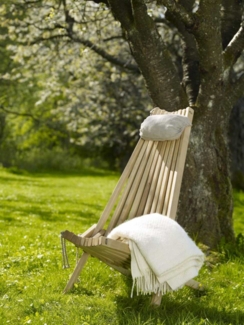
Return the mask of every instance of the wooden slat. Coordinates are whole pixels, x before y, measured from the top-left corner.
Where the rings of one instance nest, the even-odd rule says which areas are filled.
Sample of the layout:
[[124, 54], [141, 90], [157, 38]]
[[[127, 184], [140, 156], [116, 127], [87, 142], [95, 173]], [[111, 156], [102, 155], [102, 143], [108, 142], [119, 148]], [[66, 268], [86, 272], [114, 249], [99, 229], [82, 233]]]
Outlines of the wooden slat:
[[156, 164], [155, 170], [154, 171], [150, 189], [148, 195], [146, 203], [143, 214], [147, 214], [150, 213], [153, 202], [155, 202], [156, 198], [155, 197], [156, 186], [159, 178], [160, 172], [162, 172], [163, 157], [165, 154], [167, 142], [162, 142], [162, 144], [158, 152], [158, 158]]
[[198, 282], [192, 279], [193, 280], [189, 280], [185, 285], [194, 289], [201, 290], [199, 291], [203, 291], [205, 290], [204, 286], [203, 286]]
[[[167, 214], [170, 218], [175, 219], [178, 203], [180, 191], [182, 180], [185, 163], [189, 139], [191, 128], [187, 127], [184, 131], [181, 138], [181, 142], [178, 154], [178, 158], [176, 163], [176, 167], [175, 169], [176, 171], [174, 175], [172, 187]], [[194, 111], [190, 108], [188, 108], [184, 111], [184, 115], [188, 117], [191, 122], [192, 122]]]
[[164, 202], [166, 190], [168, 182], [169, 175], [172, 161], [173, 160], [173, 156], [175, 145], [175, 141], [168, 141], [169, 147], [169, 152], [166, 159], [165, 164], [165, 166], [163, 176], [161, 183], [162, 184], [158, 183], [159, 191], [159, 198], [157, 201], [156, 212], [161, 213], [162, 211], [162, 207]]
[[138, 155], [142, 154], [141, 153], [141, 150], [144, 143], [144, 140], [140, 139], [137, 144], [121, 176], [118, 183], [113, 192], [111, 197], [102, 214], [97, 224], [97, 226], [94, 231], [94, 233], [95, 233], [104, 227], [105, 224], [109, 217], [112, 210], [113, 209], [116, 202], [123, 187], [129, 176], [134, 165], [137, 161], [138, 159]]
[[180, 140], [178, 139], [175, 144], [174, 152], [170, 170], [166, 188], [165, 198], [163, 204], [163, 208], [161, 211], [161, 212], [163, 215], [167, 215], [167, 213], [169, 202], [170, 196], [172, 191], [172, 187], [175, 170], [177, 157], [178, 157], [178, 153], [180, 142]]
[[144, 156], [138, 169], [131, 185], [130, 190], [127, 196], [127, 199], [120, 214], [120, 217], [117, 223], [117, 225], [121, 224], [122, 223], [128, 218], [130, 209], [131, 209], [132, 205], [135, 201], [136, 195], [139, 189], [140, 182], [143, 177], [147, 177], [148, 171], [149, 170], [146, 170], [147, 163], [150, 158], [154, 142], [152, 141], [147, 141], [148, 143]]
[[133, 201], [132, 207], [130, 211], [128, 219], [131, 219], [135, 217], [136, 215], [136, 213], [140, 204], [142, 204], [141, 200], [143, 195], [148, 178], [149, 174], [154, 158], [158, 144], [158, 142], [154, 141], [156, 142], [152, 142], [152, 149], [151, 149], [149, 154], [145, 155], [148, 156], [148, 159], [146, 159], [146, 166], [141, 178], [139, 174], [139, 183], [138, 188], [136, 192], [136, 195]]
[[162, 298], [162, 294], [153, 294], [152, 296], [151, 305], [156, 306], [160, 306]]
[[95, 250], [94, 247], [87, 247], [83, 250], [88, 253], [92, 256], [96, 257], [96, 258], [105, 260], [109, 263], [111, 263], [118, 266], [129, 268], [130, 266], [130, 256], [122, 257], [115, 254], [115, 251], [101, 250], [102, 247], [97, 246]]
[[83, 233], [78, 235], [78, 236], [85, 237], [90, 237], [94, 231], [95, 227], [96, 229], [97, 224], [94, 224], [84, 232]]
[[[157, 142], [158, 146], [152, 166], [149, 173], [148, 180], [144, 188], [144, 190], [142, 194], [141, 193], [141, 198], [139, 201], [139, 194], [138, 197], [137, 202], [138, 208], [136, 214], [133, 210], [129, 218], [146, 214], [150, 212], [151, 204], [152, 201], [154, 196], [155, 189], [153, 185], [154, 184], [153, 180], [156, 180], [158, 176], [157, 171], [159, 172], [160, 168], [160, 162], [159, 165], [157, 162], [158, 154], [160, 151], [162, 144], [162, 142]], [[151, 115], [161, 115], [166, 113], [167, 112], [157, 107], [150, 111]], [[154, 171], [155, 167], [158, 164], [158, 168], [156, 168], [156, 171]]]
[[117, 271], [121, 272], [119, 273], [126, 275], [124, 276], [128, 276], [132, 273], [131, 272], [130, 270], [123, 267], [121, 267], [114, 265], [110, 263], [106, 263], [107, 265], [111, 267]]
[[130, 258], [130, 253], [126, 253], [118, 251], [117, 249], [113, 249], [105, 246], [100, 246], [98, 247], [97, 247], [96, 251], [99, 252], [105, 256], [108, 256], [117, 261], [122, 261], [120, 262], [125, 263], [127, 260], [129, 264]]
[[127, 265], [128, 268], [130, 265], [130, 253], [123, 253], [115, 249], [110, 248], [105, 246], [97, 246], [96, 249], [92, 249], [92, 247], [86, 247], [85, 250], [90, 250], [90, 252], [94, 251], [94, 254], [96, 254], [102, 257], [103, 256], [104, 258], [108, 258], [119, 266], [119, 265], [123, 265], [123, 266]]
[[112, 259], [111, 254], [105, 254], [101, 252], [97, 249], [95, 250], [91, 248], [93, 247], [86, 247], [84, 251], [92, 256], [97, 258], [107, 264], [116, 264], [114, 265], [125, 267], [123, 264], [122, 266], [123, 262], [121, 260], [117, 261], [113, 258]]
[[98, 247], [86, 247], [85, 246], [84, 251], [88, 253], [92, 256], [96, 257], [102, 260], [106, 260], [107, 263], [109, 263], [126, 268], [129, 268], [130, 266], [130, 254], [126, 254], [122, 255], [121, 254], [117, 254], [118, 252], [117, 250], [106, 247], [100, 246], [96, 246]]
[[76, 266], [74, 271], [73, 271], [72, 275], [67, 284], [64, 290], [64, 293], [68, 292], [73, 286], [79, 275], [81, 271], [85, 265], [87, 260], [89, 256], [89, 254], [84, 252], [82, 256], [78, 262]]
[[106, 232], [105, 229], [103, 229], [101, 230], [92, 237], [91, 247], [92, 246], [97, 246], [99, 243], [99, 237], [103, 236], [105, 233]]
[[144, 190], [142, 194], [140, 204], [139, 204], [137, 212], [136, 211], [135, 216], [140, 216], [146, 214], [145, 210], [146, 208], [146, 204], [149, 199], [153, 197], [153, 195], [151, 191], [150, 193], [150, 189], [153, 185], [154, 175], [156, 174], [155, 170], [157, 163], [159, 155], [159, 153], [161, 150], [163, 144], [164, 143], [160, 141], [157, 146], [156, 151], [154, 155], [153, 160], [148, 177], [147, 181], [144, 187]]
[[[130, 262], [127, 263], [127, 262], [122, 263], [121, 261], [118, 262], [113, 260], [107, 259], [107, 255], [106, 257], [102, 256], [100, 257], [99, 258], [99, 259], [108, 265], [112, 265], [117, 267], [118, 271], [120, 269], [124, 270], [128, 270], [127, 275], [130, 274]], [[125, 274], [125, 272], [122, 273]]]
[[165, 170], [166, 166], [167, 158], [169, 154], [170, 150], [170, 142], [168, 141], [166, 141], [166, 147], [164, 152], [162, 152], [162, 157], [160, 152], [160, 156], [161, 156], [159, 159], [161, 163], [159, 166], [160, 170], [159, 171], [159, 175], [154, 185], [155, 186], [155, 190], [152, 202], [152, 204], [150, 209], [150, 213], [152, 213], [156, 212], [157, 205], [159, 198], [164, 175]]
[[104, 237], [100, 237], [100, 240], [101, 244], [105, 245], [105, 246], [119, 250], [126, 253], [130, 253], [130, 250], [128, 244], [126, 244], [117, 240], [115, 240], [108, 238]]
[[[141, 151], [136, 162], [133, 167], [129, 178], [119, 203], [118, 204], [116, 208], [112, 218], [110, 222], [106, 233], [108, 233], [115, 227], [122, 222], [123, 217], [124, 219], [125, 210], [131, 202], [133, 195], [135, 195], [135, 189], [136, 179], [138, 174], [138, 170], [141, 170], [141, 166], [145, 164], [144, 159], [146, 151], [148, 146], [150, 147], [152, 146], [152, 142], [148, 141], [140, 140], [143, 141], [143, 146], [141, 147]], [[142, 165], [141, 164], [142, 161]]]
[[87, 239], [88, 241], [88, 246], [92, 246], [93, 238], [89, 238]]

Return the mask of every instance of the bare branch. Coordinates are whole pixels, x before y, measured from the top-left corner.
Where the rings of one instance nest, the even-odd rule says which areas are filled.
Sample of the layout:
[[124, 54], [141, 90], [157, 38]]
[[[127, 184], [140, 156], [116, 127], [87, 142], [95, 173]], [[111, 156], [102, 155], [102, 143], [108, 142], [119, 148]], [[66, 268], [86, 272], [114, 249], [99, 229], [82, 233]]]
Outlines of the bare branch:
[[19, 44], [24, 45], [32, 45], [37, 44], [43, 42], [60, 39], [65, 39], [66, 37], [69, 41], [70, 38], [69, 35], [65, 34], [61, 34], [55, 35], [55, 34], [48, 37], [39, 37], [31, 41], [25, 42], [19, 42]]
[[86, 0], [86, 1], [90, 2], [88, 1], [93, 2], [100, 4], [98, 3], [103, 3], [107, 5], [109, 5], [108, 2], [108, 0]]
[[229, 68], [234, 65], [237, 60], [240, 56], [244, 48], [244, 23], [242, 20], [242, 23], [238, 31], [228, 45], [223, 53], [224, 60], [224, 64], [225, 68]]
[[34, 120], [35, 122], [39, 122], [40, 120], [35, 117], [30, 113], [22, 113], [15, 111], [11, 109], [11, 110], [6, 108], [2, 105], [0, 105], [0, 109], [6, 113], [15, 115], [19, 116], [23, 116], [28, 117]]
[[30, 4], [37, 4], [43, 2], [41, 0], [31, 1], [27, 1], [25, 0], [24, 3], [25, 4], [29, 5]]
[[87, 47], [89, 48], [108, 61], [114, 64], [132, 72], [139, 74], [140, 72], [137, 66], [128, 62], [123, 61], [111, 55], [101, 48], [95, 45], [95, 44], [88, 40], [81, 39], [80, 37], [75, 37], [73, 34], [71, 39], [78, 43], [82, 44]]
[[123, 38], [123, 36], [121, 35], [116, 35], [118, 36], [113, 36], [106, 38], [103, 39], [104, 42], [110, 42], [108, 41], [119, 40], [117, 39], [122, 40]]
[[129, 63], [128, 61], [123, 61], [111, 55], [107, 52], [90, 41], [77, 37], [72, 34], [67, 34], [59, 35], [61, 34], [57, 35], [52, 35], [46, 38], [42, 37], [40, 37], [30, 42], [26, 43], [20, 42], [20, 44], [25, 45], [33, 45], [42, 42], [46, 42], [51, 40], [60, 39], [65, 39], [72, 40], [77, 43], [79, 43], [89, 48], [103, 58], [113, 64], [122, 68], [130, 71], [137, 74], [140, 74], [140, 70], [138, 69], [137, 65]]
[[[17, 116], [21, 116], [31, 118], [36, 124], [40, 125], [44, 125], [50, 129], [55, 131], [59, 131], [60, 133], [60, 127], [61, 123], [57, 121], [58, 122], [54, 122], [50, 120], [43, 120], [40, 118], [36, 117], [30, 113], [19, 112], [15, 110], [5, 108], [3, 105], [0, 105], [0, 110], [1, 110], [6, 113], [9, 114]], [[69, 136], [69, 132], [63, 129], [62, 128], [62, 132]]]

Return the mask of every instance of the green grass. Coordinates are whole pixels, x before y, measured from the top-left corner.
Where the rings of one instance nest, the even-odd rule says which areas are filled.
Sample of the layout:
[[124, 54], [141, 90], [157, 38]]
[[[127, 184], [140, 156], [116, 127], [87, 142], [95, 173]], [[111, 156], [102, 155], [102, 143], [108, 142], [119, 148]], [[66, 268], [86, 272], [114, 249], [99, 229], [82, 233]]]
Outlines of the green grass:
[[[160, 308], [150, 308], [150, 296], [134, 296], [131, 300], [130, 295], [131, 281], [95, 259], [90, 257], [79, 281], [71, 292], [65, 295], [62, 292], [75, 265], [75, 250], [72, 244], [67, 247], [71, 268], [63, 271], [59, 232], [66, 229], [76, 232], [81, 232], [97, 221], [118, 178], [117, 174], [90, 169], [78, 174], [45, 173], [45, 174], [11, 173], [3, 169], [0, 172], [0, 280], [0, 324], [71, 325], [171, 325], [244, 324], [244, 264], [242, 254], [226, 254], [213, 255], [201, 270], [198, 278], [207, 288], [204, 294], [185, 288], [171, 294], [164, 295]], [[235, 232], [244, 234], [244, 192], [234, 192], [235, 204]], [[243, 244], [241, 235], [239, 243]]]
[[234, 211], [233, 215], [234, 221], [234, 229], [236, 234], [242, 233], [243, 235], [244, 233], [244, 195], [243, 191], [237, 190], [235, 191], [234, 192]]

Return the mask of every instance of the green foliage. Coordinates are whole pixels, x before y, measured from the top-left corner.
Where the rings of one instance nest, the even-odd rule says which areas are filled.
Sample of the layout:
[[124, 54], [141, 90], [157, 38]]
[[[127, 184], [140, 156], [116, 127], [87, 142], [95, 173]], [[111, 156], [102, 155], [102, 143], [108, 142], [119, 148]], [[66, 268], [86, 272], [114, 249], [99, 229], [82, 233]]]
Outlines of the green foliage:
[[87, 159], [83, 159], [77, 155], [71, 155], [70, 152], [64, 150], [58, 147], [54, 147], [53, 149], [41, 148], [33, 148], [32, 150], [21, 152], [15, 155], [12, 165], [13, 165], [12, 170], [15, 168], [20, 169], [26, 170], [34, 172], [39, 171], [51, 170], [62, 171], [75, 171], [82, 170], [84, 166], [88, 165], [88, 164], [92, 165], [91, 161]]
[[[151, 308], [149, 296], [130, 297], [131, 281], [108, 267], [94, 258], [90, 258], [75, 288], [69, 294], [63, 295], [62, 291], [75, 265], [76, 250], [72, 244], [67, 247], [71, 268], [63, 271], [59, 233], [65, 229], [80, 233], [97, 221], [118, 179], [117, 174], [97, 169], [84, 169], [79, 173], [30, 173], [12, 170], [12, 172], [2, 169], [0, 173], [1, 188], [0, 195], [0, 253], [1, 257], [0, 280], [0, 324], [29, 324], [42, 325], [47, 324], [98, 325], [103, 324], [122, 325], [240, 325], [244, 323], [243, 305], [244, 287], [243, 277], [244, 267], [243, 255], [238, 256], [229, 254], [224, 257], [219, 253], [212, 254], [211, 264], [208, 257], [205, 265], [201, 270], [198, 279], [207, 290], [201, 295], [187, 288], [165, 295], [159, 308]], [[235, 192], [235, 222], [239, 220], [239, 225], [235, 230], [243, 233], [242, 205], [244, 192]]]
[[[126, 73], [126, 66], [134, 63], [125, 40], [122, 38], [119, 24], [115, 22], [108, 9], [103, 5], [95, 5], [91, 3], [81, 3], [77, 1], [66, 1], [66, 9], [55, 1], [50, 0], [47, 5], [40, 1], [28, 4], [24, 1], [20, 1], [11, 5], [5, 0], [0, 6], [2, 18], [0, 26], [5, 32], [2, 56], [3, 60], [8, 60], [6, 64], [6, 71], [2, 72], [2, 80], [11, 87], [5, 91], [4, 100], [0, 98], [0, 108], [4, 112], [5, 123], [0, 140], [0, 148], [3, 153], [0, 161], [6, 166], [13, 165], [22, 157], [27, 157], [29, 152], [32, 157], [38, 149], [58, 147], [67, 152], [75, 153], [81, 156], [99, 157], [107, 161], [112, 168], [121, 168], [130, 154], [136, 140], [140, 123], [150, 110], [151, 104], [145, 88], [143, 78], [137, 73]], [[98, 56], [93, 47], [88, 48], [84, 40], [97, 44], [102, 51], [124, 63], [124, 66], [111, 64], [104, 58]], [[80, 23], [76, 23], [74, 29], [75, 37], [71, 40], [67, 35], [67, 22], [65, 22], [65, 10]]]

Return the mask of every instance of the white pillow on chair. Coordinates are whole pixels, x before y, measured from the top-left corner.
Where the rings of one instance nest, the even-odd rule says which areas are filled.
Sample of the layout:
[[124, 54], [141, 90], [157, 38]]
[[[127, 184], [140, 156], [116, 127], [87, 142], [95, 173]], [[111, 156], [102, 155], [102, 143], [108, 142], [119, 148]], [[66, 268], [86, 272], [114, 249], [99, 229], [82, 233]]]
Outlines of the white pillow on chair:
[[149, 116], [145, 119], [141, 125], [140, 131], [140, 135], [142, 139], [147, 140], [159, 141], [174, 140], [179, 138], [184, 130], [187, 126], [191, 126], [190, 120], [186, 117], [181, 115], [173, 114], [166, 114], [164, 115], [153, 115]]

